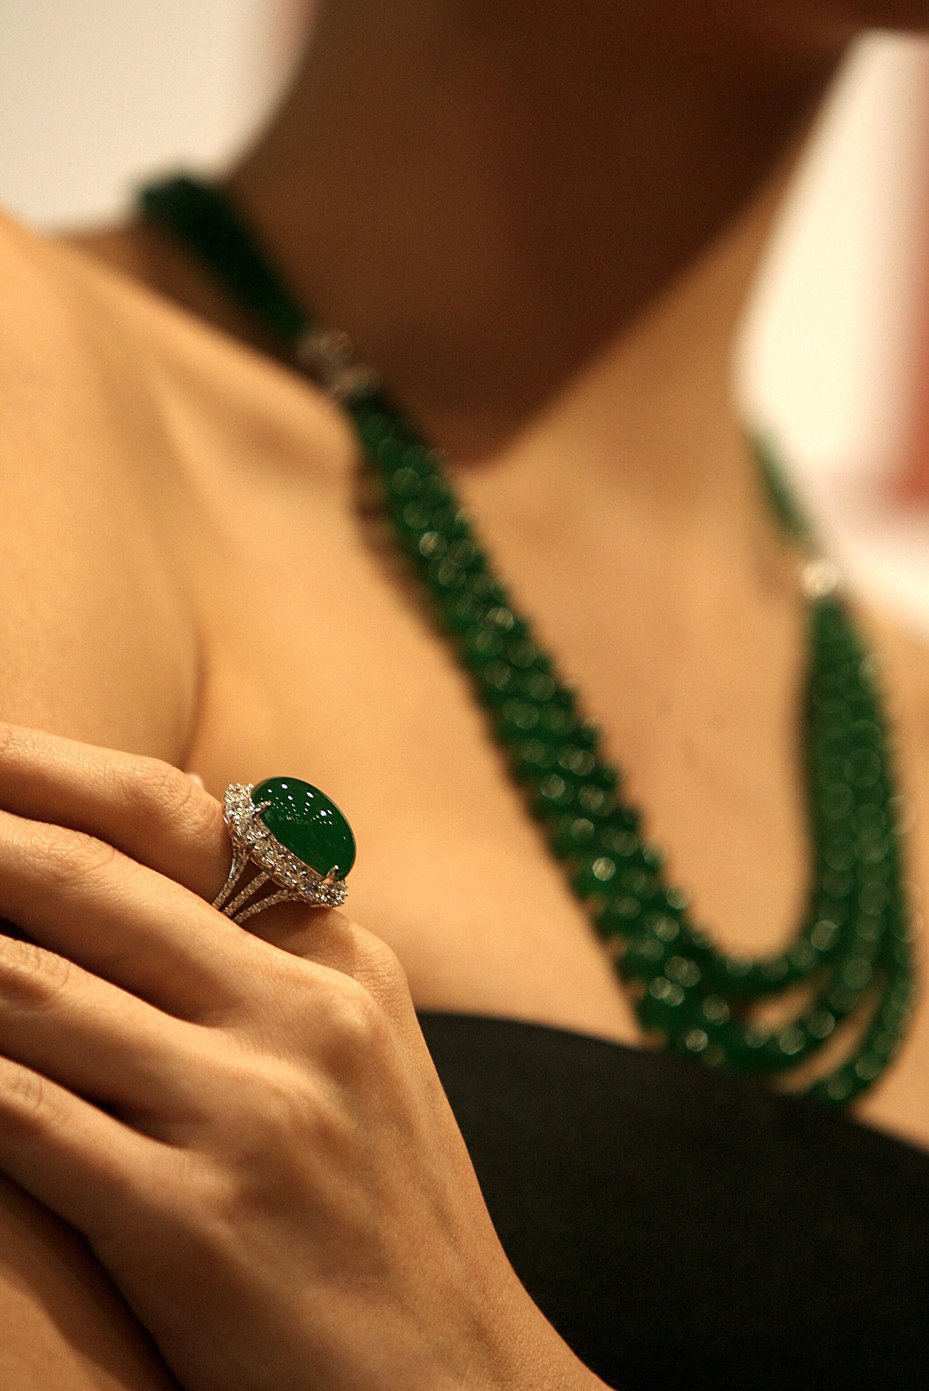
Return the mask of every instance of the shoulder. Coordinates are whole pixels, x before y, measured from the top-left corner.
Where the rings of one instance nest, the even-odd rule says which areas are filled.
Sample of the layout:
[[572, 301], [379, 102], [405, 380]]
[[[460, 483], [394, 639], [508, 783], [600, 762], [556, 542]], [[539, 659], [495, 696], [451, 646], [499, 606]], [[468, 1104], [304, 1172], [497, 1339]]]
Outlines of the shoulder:
[[[3, 273], [5, 293], [4, 302], [7, 307], [0, 318], [7, 324], [11, 318], [15, 303], [7, 300], [7, 293], [15, 294], [18, 287], [26, 283], [34, 275], [38, 284], [42, 275], [43, 248], [47, 245], [41, 237], [19, 221], [8, 211], [0, 205], [0, 269]], [[15, 277], [11, 281], [8, 276]]]
[[161, 407], [144, 370], [144, 355], [114, 302], [97, 292], [94, 277], [82, 274], [78, 260], [4, 216], [0, 218], [0, 453], [0, 594], [0, 649], [5, 654], [0, 683], [0, 717], [103, 743], [166, 755], [183, 747], [185, 714], [194, 664], [182, 601], [173, 588], [164, 534], [166, 455], [170, 452]]

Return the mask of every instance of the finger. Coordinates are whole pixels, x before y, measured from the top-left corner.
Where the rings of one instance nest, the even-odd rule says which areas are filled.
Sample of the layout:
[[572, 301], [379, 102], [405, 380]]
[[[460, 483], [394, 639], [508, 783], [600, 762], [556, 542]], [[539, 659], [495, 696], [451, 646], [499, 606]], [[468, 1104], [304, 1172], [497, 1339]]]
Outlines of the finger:
[[212, 902], [223, 885], [232, 857], [220, 803], [184, 772], [158, 759], [136, 756], [9, 724], [0, 726], [0, 807], [13, 814], [81, 831], [105, 841]]
[[0, 916], [14, 920], [36, 941], [157, 1006], [187, 1019], [204, 1019], [242, 999], [244, 985], [254, 992], [269, 975], [271, 951], [186, 889], [88, 835], [30, 821], [0, 811]]
[[137, 1207], [139, 1195], [156, 1190], [163, 1146], [19, 1063], [0, 1057], [0, 1168], [37, 1199], [93, 1240], [103, 1238]]
[[[225, 882], [231, 860], [231, 846], [220, 803], [203, 790], [201, 783], [170, 764], [7, 724], [0, 726], [0, 805], [12, 814], [82, 832], [117, 848], [129, 857], [212, 902]], [[343, 970], [351, 970], [355, 954], [349, 918], [335, 910], [306, 906], [295, 910], [289, 907], [268, 909], [249, 922], [250, 934], [295, 955], [314, 958]]]
[[[17, 726], [0, 726], [0, 778], [5, 809], [17, 815], [81, 831], [122, 851], [126, 856], [211, 902], [223, 885], [232, 856], [220, 804], [186, 774], [162, 761], [100, 748]], [[352, 975], [383, 995], [382, 984], [397, 996], [398, 972], [396, 959], [385, 945], [338, 910], [304, 905], [282, 905], [258, 914], [249, 921], [248, 935], [290, 953]], [[194, 987], [186, 996], [152, 1001], [189, 1014]], [[71, 956], [71, 947], [57, 936], [44, 935], [38, 940]], [[0, 916], [10, 916], [28, 932], [29, 924], [0, 903]], [[93, 969], [104, 962], [75, 957]], [[185, 961], [190, 962], [190, 943], [186, 945]], [[117, 983], [136, 989], [123, 977]], [[43, 933], [52, 925], [43, 917]]]
[[114, 1107], [143, 1120], [187, 1121], [201, 1115], [205, 1081], [212, 1072], [205, 1031], [167, 1015], [60, 956], [30, 943], [0, 940], [0, 1053], [88, 1099]]
[[[285, 905], [258, 918], [279, 914], [280, 946], [242, 929], [187, 890], [90, 836], [0, 813], [0, 916], [14, 919], [36, 942], [164, 1011], [192, 1023], [228, 1025], [247, 1017], [257, 1028], [264, 1014], [276, 1018], [283, 999], [296, 997], [311, 1015], [314, 986], [325, 992], [325, 977], [332, 973], [352, 975], [395, 1013], [412, 1012], [405, 975], [391, 948], [340, 913]], [[317, 912], [323, 921], [318, 933], [308, 921]]]

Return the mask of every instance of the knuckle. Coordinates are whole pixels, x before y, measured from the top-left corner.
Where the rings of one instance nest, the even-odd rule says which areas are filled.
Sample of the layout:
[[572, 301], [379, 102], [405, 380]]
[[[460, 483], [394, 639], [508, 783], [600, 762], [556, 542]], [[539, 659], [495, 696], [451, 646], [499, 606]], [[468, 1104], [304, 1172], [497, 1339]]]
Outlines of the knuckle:
[[366, 987], [373, 995], [387, 1003], [392, 1004], [407, 997], [408, 989], [406, 972], [397, 954], [391, 946], [381, 938], [364, 928], [353, 926], [353, 933], [359, 971]]
[[140, 758], [121, 766], [115, 773], [118, 780], [120, 793], [135, 815], [149, 822], [166, 821], [175, 826], [181, 821], [187, 833], [202, 829], [205, 822], [214, 820], [218, 804], [183, 771], [171, 764], [155, 758]]
[[328, 1127], [327, 1110], [322, 1094], [305, 1072], [284, 1064], [278, 1058], [257, 1057], [237, 1069], [233, 1080], [237, 1099], [234, 1136], [225, 1138], [224, 1151], [232, 1161], [235, 1172], [242, 1177], [261, 1179], [267, 1176], [267, 1158], [270, 1147], [283, 1154], [296, 1148], [305, 1154], [308, 1142], [316, 1143]]
[[0, 981], [5, 999], [22, 999], [31, 1004], [53, 1002], [74, 978], [74, 967], [70, 961], [31, 942], [15, 940], [4, 945], [0, 958]]
[[209, 1209], [212, 1192], [212, 1167], [206, 1154], [196, 1147], [177, 1145], [168, 1152], [152, 1157], [146, 1178], [153, 1177], [155, 1181], [139, 1181], [139, 1176], [130, 1175], [126, 1182], [126, 1194], [136, 1211], [153, 1224], [160, 1234], [176, 1244], [194, 1225], [197, 1215], [201, 1215]]
[[81, 832], [71, 831], [57, 831], [53, 827], [49, 829], [36, 838], [38, 842], [33, 848], [41, 862], [46, 876], [55, 883], [63, 885], [92, 878], [110, 868], [119, 853], [107, 842]]
[[384, 1045], [389, 1035], [389, 1025], [385, 1014], [375, 995], [356, 978], [345, 976], [328, 994], [323, 1022], [327, 1049], [331, 1056], [355, 1059], [369, 1056]]
[[260, 1099], [257, 1106], [262, 1126], [270, 1126], [278, 1132], [290, 1137], [315, 1127], [319, 1111], [319, 1100], [304, 1077], [276, 1072], [261, 1074], [257, 1084], [256, 1095]]
[[11, 1114], [22, 1124], [29, 1126], [41, 1125], [46, 1126], [54, 1122], [57, 1109], [51, 1088], [41, 1075], [23, 1067], [16, 1067], [7, 1074], [4, 1083], [4, 1088], [7, 1116]]

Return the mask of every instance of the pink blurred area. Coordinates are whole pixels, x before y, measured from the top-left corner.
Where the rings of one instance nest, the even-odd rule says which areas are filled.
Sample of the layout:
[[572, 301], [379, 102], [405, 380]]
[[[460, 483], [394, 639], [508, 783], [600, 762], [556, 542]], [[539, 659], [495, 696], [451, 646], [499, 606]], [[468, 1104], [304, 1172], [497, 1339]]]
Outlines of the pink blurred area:
[[738, 402], [745, 418], [770, 433], [821, 536], [856, 585], [929, 636], [929, 293], [929, 42], [877, 33], [864, 39], [851, 53], [824, 106], [784, 208], [744, 324], [737, 374]]
[[909, 421], [904, 433], [899, 464], [889, 479], [888, 489], [891, 500], [905, 510], [929, 518], [929, 101], [927, 101], [924, 186], [925, 215], [922, 254], [915, 269], [915, 278], [922, 291], [913, 297], [921, 321], [918, 326], [909, 384]]

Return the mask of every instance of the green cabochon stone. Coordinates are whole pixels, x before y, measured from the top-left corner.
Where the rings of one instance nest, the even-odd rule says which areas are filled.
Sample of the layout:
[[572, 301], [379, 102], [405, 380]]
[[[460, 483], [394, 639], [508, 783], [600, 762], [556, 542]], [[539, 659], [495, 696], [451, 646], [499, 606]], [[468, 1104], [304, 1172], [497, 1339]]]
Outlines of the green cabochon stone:
[[354, 863], [356, 852], [354, 836], [346, 819], [337, 806], [317, 788], [298, 779], [277, 777], [265, 780], [254, 788], [251, 800], [256, 804], [267, 802], [272, 803], [262, 814], [261, 818], [277, 839], [300, 860], [324, 876], [335, 865], [339, 878], [344, 878]]

